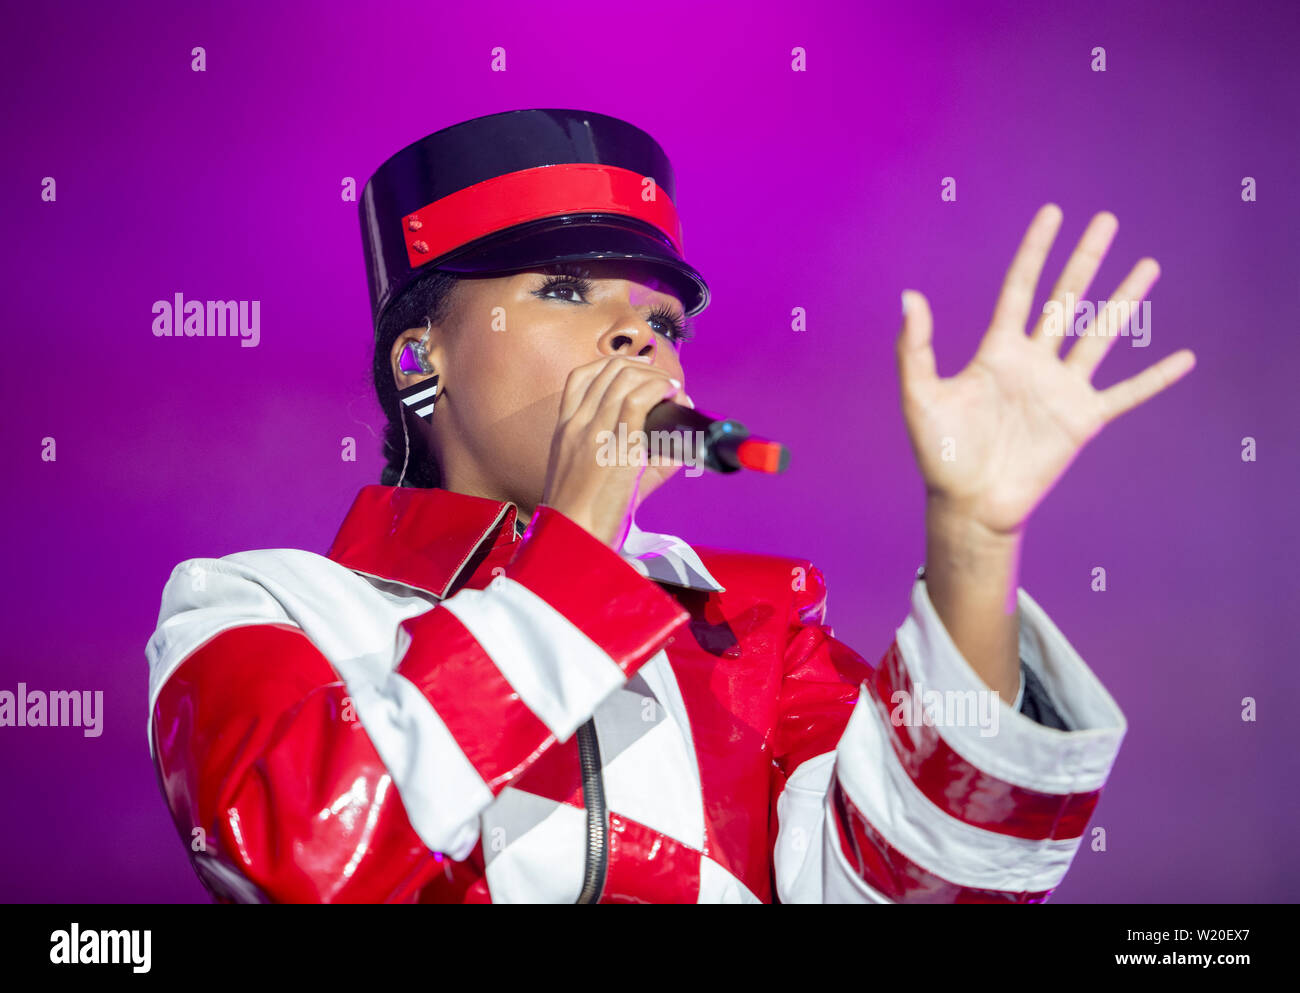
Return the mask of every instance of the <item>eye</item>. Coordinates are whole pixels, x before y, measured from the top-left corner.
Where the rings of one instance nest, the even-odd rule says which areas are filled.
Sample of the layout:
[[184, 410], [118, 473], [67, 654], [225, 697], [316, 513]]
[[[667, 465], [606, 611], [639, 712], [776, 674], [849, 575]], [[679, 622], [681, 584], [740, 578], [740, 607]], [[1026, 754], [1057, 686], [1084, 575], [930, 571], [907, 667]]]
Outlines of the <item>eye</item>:
[[[549, 275], [540, 288], [533, 291], [534, 295], [546, 299], [558, 299], [573, 303], [586, 303], [585, 299], [594, 289], [590, 279], [572, 274]], [[685, 319], [666, 306], [661, 306], [647, 314], [647, 321], [653, 325], [658, 324], [661, 329], [658, 333], [664, 334], [677, 345], [692, 339], [694, 335], [691, 322]], [[578, 299], [563, 295], [557, 296], [552, 294], [577, 294]]]
[[543, 298], [560, 299], [575, 303], [586, 302], [582, 300], [576, 300], [565, 297], [553, 297], [549, 295], [554, 292], [575, 293], [584, 298], [592, 291], [592, 285], [590, 280], [572, 275], [559, 275], [548, 277], [539, 289], [534, 291], [535, 295]]
[[695, 336], [690, 323], [666, 307], [658, 307], [647, 316], [648, 322], [662, 325], [671, 339], [677, 344], [690, 340]]

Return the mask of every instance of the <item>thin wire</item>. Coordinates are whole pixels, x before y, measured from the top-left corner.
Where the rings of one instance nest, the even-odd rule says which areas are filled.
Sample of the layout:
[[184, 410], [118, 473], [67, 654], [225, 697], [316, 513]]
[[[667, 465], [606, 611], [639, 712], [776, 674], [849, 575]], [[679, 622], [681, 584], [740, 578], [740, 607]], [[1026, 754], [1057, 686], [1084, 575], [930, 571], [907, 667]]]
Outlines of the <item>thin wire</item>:
[[399, 404], [400, 413], [405, 441], [405, 454], [402, 468], [397, 485], [398, 488], [402, 487], [408, 460], [410, 447], [409, 440], [409, 436], [406, 421], [406, 410], [405, 406]]

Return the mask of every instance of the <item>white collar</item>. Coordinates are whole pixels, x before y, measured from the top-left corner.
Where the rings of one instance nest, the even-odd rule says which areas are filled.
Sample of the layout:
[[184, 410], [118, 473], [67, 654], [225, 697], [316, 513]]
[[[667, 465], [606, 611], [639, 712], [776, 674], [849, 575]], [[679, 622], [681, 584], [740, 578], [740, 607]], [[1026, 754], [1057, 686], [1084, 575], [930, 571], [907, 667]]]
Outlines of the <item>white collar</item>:
[[[675, 535], [644, 531], [633, 522], [619, 554], [636, 570], [654, 581], [699, 590], [725, 592], [725, 588], [709, 573], [699, 556], [687, 542]], [[522, 535], [527, 523], [517, 518], [516, 527], [518, 533]]]
[[699, 556], [689, 544], [677, 536], [641, 530], [633, 520], [620, 554], [639, 572], [656, 581], [698, 590], [721, 592], [726, 591], [707, 570]]

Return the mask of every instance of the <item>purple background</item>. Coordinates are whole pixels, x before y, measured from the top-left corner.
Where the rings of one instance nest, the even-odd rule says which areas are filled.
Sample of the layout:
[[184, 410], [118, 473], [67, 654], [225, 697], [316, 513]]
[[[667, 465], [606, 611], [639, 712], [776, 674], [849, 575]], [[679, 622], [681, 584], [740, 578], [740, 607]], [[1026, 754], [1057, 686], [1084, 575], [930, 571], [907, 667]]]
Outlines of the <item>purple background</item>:
[[[6, 634], [0, 689], [103, 689], [103, 737], [68, 728], [0, 728], [6, 815], [0, 823], [0, 899], [63, 901], [205, 900], [159, 792], [146, 741], [146, 645], [169, 570], [182, 559], [273, 546], [325, 551], [359, 487], [379, 480], [381, 415], [369, 387], [370, 329], [356, 205], [339, 199], [343, 176], [363, 184], [385, 157], [423, 134], [477, 115], [530, 106], [583, 108], [627, 118], [657, 137], [676, 166], [687, 253], [715, 294], [683, 356], [694, 398], [792, 446], [787, 475], [679, 476], [641, 510], [638, 523], [700, 543], [808, 556], [826, 571], [835, 633], [874, 662], [889, 645], [923, 554], [922, 490], [899, 412], [893, 353], [901, 288], [922, 290], [932, 303], [940, 374], [953, 375], [972, 355], [1011, 257], [1036, 207], [1057, 201], [1066, 216], [1039, 289], [1040, 304], [1093, 212], [1112, 209], [1121, 228], [1088, 297], [1104, 298], [1143, 254], [1159, 260], [1150, 348], [1119, 341], [1093, 382], [1106, 386], [1187, 345], [1199, 360], [1190, 376], [1095, 437], [1032, 517], [1021, 578], [1123, 707], [1130, 730], [1091, 824], [1107, 828], [1107, 852], [1083, 846], [1053, 901], [1282, 901], [1296, 898], [1296, 532], [1297, 94], [1295, 5], [1160, 4], [1137, 14], [1127, 2], [974, 13], [957, 4], [756, 3], [742, 16], [697, 3], [625, 7], [499, 4], [392, 7], [382, 20], [366, 6], [181, 10], [172, 5], [8, 5], [3, 45], [6, 320]], [[261, 299], [261, 341], [153, 337], [151, 303], [180, 292], [188, 299]], [[1107, 568], [1109, 592], [1090, 592], [1090, 569]], [[1241, 177], [1257, 178], [1259, 202], [1241, 202]], [[943, 176], [957, 177], [958, 202], [940, 202]], [[357, 438], [359, 462], [340, 461], [342, 437]], [[793, 46], [807, 47], [808, 72], [789, 70]], [[495, 45], [507, 48], [507, 73], [488, 71]], [[791, 307], [807, 307], [808, 331], [790, 330]], [[42, 177], [58, 179], [57, 203], [40, 201]], [[1258, 723], [1239, 719], [1243, 696], [1258, 700]], [[1241, 462], [1242, 437], [1257, 438], [1258, 462]], [[1089, 71], [1094, 45], [1106, 47], [1108, 71]], [[190, 71], [194, 45], [207, 48], [207, 72]], [[57, 462], [40, 460], [42, 437], [57, 438]]]

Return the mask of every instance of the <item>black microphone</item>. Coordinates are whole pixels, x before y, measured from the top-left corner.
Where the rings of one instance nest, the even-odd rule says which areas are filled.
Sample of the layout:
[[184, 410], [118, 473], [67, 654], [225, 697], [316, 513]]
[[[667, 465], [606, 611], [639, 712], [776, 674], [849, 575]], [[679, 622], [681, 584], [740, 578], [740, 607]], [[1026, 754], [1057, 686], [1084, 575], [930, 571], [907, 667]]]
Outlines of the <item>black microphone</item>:
[[694, 455], [702, 465], [715, 472], [732, 473], [744, 468], [769, 473], [784, 472], [789, 462], [789, 450], [780, 443], [752, 436], [744, 425], [733, 419], [719, 417], [669, 400], [662, 400], [647, 413], [644, 430], [651, 439], [656, 432], [666, 433], [668, 445], [658, 444], [659, 453], [671, 452], [673, 459], [686, 463]]

